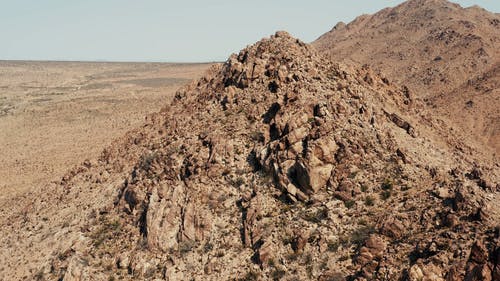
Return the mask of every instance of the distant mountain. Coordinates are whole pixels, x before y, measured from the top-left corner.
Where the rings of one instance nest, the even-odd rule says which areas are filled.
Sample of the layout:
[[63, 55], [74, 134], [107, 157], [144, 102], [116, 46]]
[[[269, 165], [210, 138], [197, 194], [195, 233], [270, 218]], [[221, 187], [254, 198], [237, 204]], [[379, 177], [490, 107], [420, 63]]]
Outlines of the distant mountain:
[[407, 86], [412, 94], [434, 107], [436, 114], [448, 117], [462, 131], [483, 143], [488, 144], [500, 155], [500, 92], [498, 87], [500, 78], [498, 71], [500, 63], [500, 15], [485, 10], [476, 6], [468, 8], [443, 0], [410, 0], [396, 7], [385, 9], [373, 15], [362, 15], [349, 24], [338, 23], [333, 29], [316, 40], [313, 44], [320, 52], [329, 55], [333, 60], [368, 65], [381, 72], [390, 79]]

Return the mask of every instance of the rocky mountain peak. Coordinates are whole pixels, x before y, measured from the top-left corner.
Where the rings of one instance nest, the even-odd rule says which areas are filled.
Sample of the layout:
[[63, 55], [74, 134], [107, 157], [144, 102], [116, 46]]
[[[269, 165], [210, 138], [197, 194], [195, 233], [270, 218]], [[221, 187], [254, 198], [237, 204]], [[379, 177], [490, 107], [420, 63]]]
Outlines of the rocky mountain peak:
[[[248, 84], [257, 79], [263, 78], [263, 76], [270, 78], [278, 78], [283, 81], [287, 80], [283, 76], [283, 72], [285, 67], [290, 71], [299, 70], [307, 66], [300, 64], [303, 62], [302, 58], [309, 58], [313, 59], [317, 56], [312, 48], [299, 40], [292, 37], [286, 32], [280, 31], [269, 38], [260, 41], [244, 49], [238, 54], [233, 54], [224, 65], [223, 70], [223, 80], [226, 87], [232, 85], [241, 88], [246, 88]], [[279, 69], [280, 65], [284, 68]]]
[[[72, 280], [140, 279], [251, 280], [267, 279], [310, 280], [459, 280], [463, 277], [498, 276], [496, 257], [498, 252], [496, 223], [500, 217], [498, 210], [499, 169], [487, 161], [442, 120], [427, 113], [424, 102], [415, 98], [415, 91], [392, 81], [365, 65], [344, 65], [339, 58], [332, 60], [285, 32], [278, 32], [229, 57], [225, 63], [216, 65], [202, 78], [179, 90], [173, 102], [158, 113], [148, 116], [144, 126], [112, 144], [96, 162], [86, 161], [63, 177], [61, 181], [26, 201], [25, 206], [10, 218], [1, 245], [11, 253], [19, 247], [29, 249], [33, 239], [37, 240], [35, 252], [19, 252], [19, 259], [8, 259], [6, 267], [13, 267], [27, 260], [34, 269], [29, 273], [15, 271], [8, 276]], [[51, 249], [48, 255], [40, 249]]]

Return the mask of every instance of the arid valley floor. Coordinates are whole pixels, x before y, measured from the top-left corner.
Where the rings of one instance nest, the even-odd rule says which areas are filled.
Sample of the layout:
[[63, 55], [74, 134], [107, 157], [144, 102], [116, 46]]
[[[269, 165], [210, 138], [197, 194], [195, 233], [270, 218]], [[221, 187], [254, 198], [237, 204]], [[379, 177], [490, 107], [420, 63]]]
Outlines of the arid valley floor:
[[0, 191], [0, 203], [16, 196], [31, 188], [37, 188], [61, 176], [68, 169], [86, 159], [96, 158], [105, 146], [110, 144], [113, 139], [122, 135], [127, 131], [140, 125], [147, 114], [158, 111], [162, 105], [168, 103], [177, 89], [189, 81], [198, 77], [208, 68], [210, 64], [125, 63], [0, 61]]

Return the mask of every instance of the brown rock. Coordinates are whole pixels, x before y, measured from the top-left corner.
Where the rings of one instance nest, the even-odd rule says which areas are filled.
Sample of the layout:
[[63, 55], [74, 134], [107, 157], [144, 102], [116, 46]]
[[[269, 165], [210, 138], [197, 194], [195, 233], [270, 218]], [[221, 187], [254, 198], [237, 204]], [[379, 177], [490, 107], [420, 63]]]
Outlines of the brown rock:
[[382, 234], [383, 234], [392, 238], [396, 239], [400, 239], [404, 234], [405, 226], [398, 219], [391, 217], [384, 221], [382, 225], [381, 230]]
[[178, 241], [177, 239], [182, 219], [182, 206], [184, 199], [184, 189], [180, 184], [171, 190], [166, 198], [160, 199], [156, 187], [153, 191], [149, 199], [149, 203], [146, 218], [147, 236], [148, 246], [152, 249], [159, 249], [163, 251], [167, 251], [177, 246]]
[[457, 266], [455, 266], [451, 268], [446, 275], [446, 281], [461, 281], [463, 280], [463, 276], [460, 272], [460, 271]]
[[365, 242], [365, 244], [360, 250], [356, 261], [361, 267], [362, 275], [368, 278], [371, 278], [375, 272], [383, 255], [386, 249], [387, 245], [383, 238], [373, 233]]
[[338, 147], [335, 141], [331, 138], [321, 138], [311, 143], [311, 145], [312, 155], [316, 158], [318, 163], [329, 163], [331, 164], [335, 162], [335, 160], [334, 156], [338, 149]]
[[454, 214], [447, 214], [445, 218], [445, 225], [451, 228], [452, 228], [459, 224], [459, 220], [457, 216]]
[[292, 247], [295, 252], [302, 252], [308, 241], [310, 234], [308, 231], [304, 231], [306, 232], [302, 232], [297, 235], [292, 244]]
[[374, 256], [381, 256], [382, 254], [385, 250], [387, 246], [387, 243], [385, 242], [383, 238], [375, 234], [373, 234], [366, 240], [365, 245]]
[[154, 275], [157, 269], [156, 265], [153, 260], [149, 260], [145, 258], [142, 256], [136, 256], [131, 260], [130, 267], [133, 275], [136, 277], [145, 279], [150, 278]]
[[123, 253], [116, 259], [116, 263], [119, 269], [125, 269], [129, 267], [130, 263], [130, 259], [129, 254], [125, 253]]
[[[331, 175], [333, 165], [329, 164], [325, 164], [315, 157], [313, 159], [307, 160], [301, 160], [295, 161], [293, 165], [286, 169], [291, 182], [295, 184], [304, 192], [309, 195], [315, 193], [325, 186]], [[330, 155], [330, 150], [326, 146], [318, 144], [318, 145], [315, 151], [321, 158], [325, 158], [325, 155]]]
[[314, 116], [316, 116], [322, 118], [331, 115], [329, 111], [328, 112], [327, 104], [324, 102], [320, 103], [319, 103], [314, 106]]
[[469, 261], [472, 262], [479, 264], [485, 264], [488, 260], [488, 251], [486, 247], [483, 243], [482, 241], [476, 241], [473, 245], [471, 249], [471, 252], [469, 257]]
[[260, 248], [259, 248], [257, 253], [258, 259], [259, 264], [266, 266], [272, 261], [270, 260], [274, 260], [275, 250], [273, 243], [269, 241], [265, 241]]
[[480, 265], [477, 265], [468, 270], [465, 276], [464, 281], [493, 281], [492, 277], [492, 273], [491, 270], [488, 265], [484, 264]]
[[85, 270], [86, 264], [84, 260], [77, 256], [73, 256], [69, 264], [66, 272], [64, 275], [64, 280], [75, 281], [91, 280], [90, 279], [90, 277], [87, 271]]
[[389, 119], [395, 124], [399, 127], [403, 129], [410, 135], [413, 137], [416, 137], [415, 129], [406, 121], [401, 118], [401, 117], [394, 113], [393, 113], [389, 115]]

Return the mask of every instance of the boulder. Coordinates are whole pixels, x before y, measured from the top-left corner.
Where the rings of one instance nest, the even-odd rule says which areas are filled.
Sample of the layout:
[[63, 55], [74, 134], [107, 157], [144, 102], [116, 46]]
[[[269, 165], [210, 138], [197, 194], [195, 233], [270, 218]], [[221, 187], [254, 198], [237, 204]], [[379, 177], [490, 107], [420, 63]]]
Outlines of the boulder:
[[381, 233], [387, 236], [395, 239], [399, 239], [403, 236], [405, 231], [405, 227], [401, 221], [396, 218], [392, 217], [388, 217], [382, 224], [381, 229]]
[[376, 270], [382, 257], [386, 249], [387, 245], [383, 238], [376, 234], [372, 234], [365, 242], [364, 246], [360, 248], [358, 257], [356, 259], [356, 263], [361, 266], [361, 274], [367, 278], [370, 278]]
[[389, 115], [389, 119], [396, 125], [402, 129], [404, 129], [410, 136], [415, 137], [416, 137], [416, 133], [414, 128], [410, 123], [406, 121], [398, 115], [394, 113], [390, 114]]
[[265, 265], [269, 265], [272, 261], [274, 261], [276, 250], [273, 243], [269, 240], [264, 242], [258, 250], [257, 253], [258, 263], [263, 266]]
[[184, 201], [184, 189], [182, 185], [177, 185], [168, 193], [166, 198], [159, 198], [157, 188], [154, 188], [150, 197], [146, 217], [147, 240], [148, 246], [152, 249], [158, 249], [166, 252], [173, 248], [177, 247], [178, 242], [177, 238], [180, 229], [182, 209], [182, 205]]
[[469, 261], [475, 263], [479, 264], [483, 264], [487, 262], [488, 260], [488, 251], [486, 247], [483, 243], [482, 241], [476, 241], [473, 245], [470, 252]]
[[446, 281], [443, 277], [443, 273], [441, 269], [433, 264], [418, 264], [418, 263], [410, 267], [410, 268], [408, 272], [408, 279], [411, 281]]
[[331, 175], [333, 165], [327, 164], [319, 166], [311, 167], [307, 165], [300, 161], [297, 161], [291, 168], [289, 174], [292, 179], [292, 182], [295, 182], [301, 190], [302, 190], [307, 194], [312, 194], [317, 192], [326, 185], [327, 182]]

